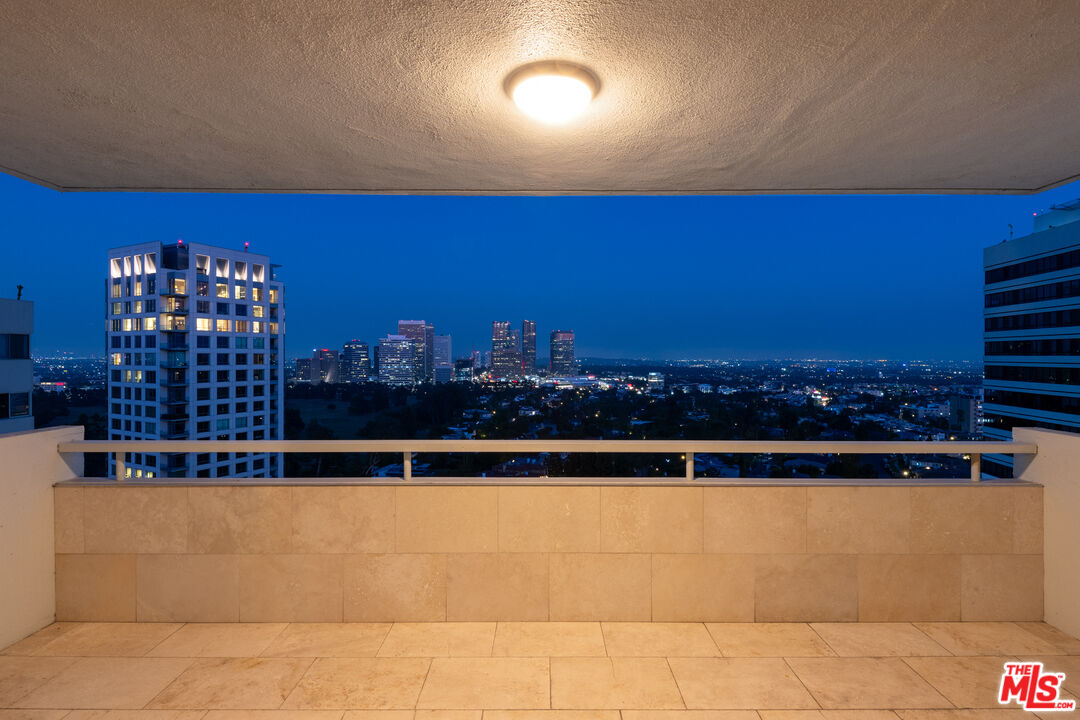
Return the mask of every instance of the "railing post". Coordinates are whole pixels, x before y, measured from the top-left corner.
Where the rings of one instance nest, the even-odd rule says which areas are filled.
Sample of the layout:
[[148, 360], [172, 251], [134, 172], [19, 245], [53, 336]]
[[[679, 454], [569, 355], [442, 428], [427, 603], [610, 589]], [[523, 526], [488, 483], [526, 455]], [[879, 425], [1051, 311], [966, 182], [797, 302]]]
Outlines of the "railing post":
[[971, 453], [971, 482], [980, 482], [981, 478], [981, 453]]
[[412, 452], [407, 451], [403, 453], [403, 479], [408, 482], [412, 480]]
[[125, 453], [122, 451], [117, 451], [114, 456], [115, 460], [116, 478], [117, 482], [123, 482], [125, 479], [126, 470], [125, 459]]
[[687, 482], [693, 482], [695, 478], [694, 452], [685, 452], [686, 464], [686, 478]]

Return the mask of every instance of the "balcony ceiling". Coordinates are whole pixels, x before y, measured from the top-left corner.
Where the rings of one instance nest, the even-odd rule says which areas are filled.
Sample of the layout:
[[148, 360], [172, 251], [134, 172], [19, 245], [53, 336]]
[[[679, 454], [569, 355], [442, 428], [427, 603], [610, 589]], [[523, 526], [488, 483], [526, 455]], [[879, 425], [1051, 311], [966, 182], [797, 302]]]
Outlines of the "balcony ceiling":
[[[471, 1], [205, 0], [194, 2], [0, 0], [0, 169], [58, 189], [492, 194], [826, 192], [1027, 192], [1045, 189], [1080, 175], [1080, 2], [1073, 0], [476, 0]], [[522, 63], [551, 58], [577, 61], [597, 73], [603, 87], [585, 115], [571, 126], [550, 128], [522, 117], [503, 92], [503, 78]]]

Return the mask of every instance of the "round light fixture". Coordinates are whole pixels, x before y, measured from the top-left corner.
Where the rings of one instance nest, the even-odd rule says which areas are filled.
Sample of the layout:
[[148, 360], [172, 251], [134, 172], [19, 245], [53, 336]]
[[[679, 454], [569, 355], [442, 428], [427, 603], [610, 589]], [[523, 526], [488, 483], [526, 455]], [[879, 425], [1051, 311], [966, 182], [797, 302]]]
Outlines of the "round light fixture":
[[540, 122], [553, 125], [565, 124], [582, 113], [599, 90], [599, 82], [594, 74], [582, 66], [562, 61], [543, 61], [520, 67], [508, 76], [504, 85], [507, 93], [522, 112]]

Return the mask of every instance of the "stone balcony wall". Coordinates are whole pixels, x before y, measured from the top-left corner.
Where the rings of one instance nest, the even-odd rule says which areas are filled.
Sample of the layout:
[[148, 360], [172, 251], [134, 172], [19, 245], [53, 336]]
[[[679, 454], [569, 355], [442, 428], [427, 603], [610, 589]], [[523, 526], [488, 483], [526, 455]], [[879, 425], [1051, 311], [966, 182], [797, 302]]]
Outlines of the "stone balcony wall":
[[567, 621], [876, 621], [1041, 620], [1043, 616], [1042, 487], [1018, 483], [908, 486], [440, 486], [431, 485], [255, 486], [98, 486], [60, 483], [55, 489], [56, 617], [62, 621], [292, 622], [538, 620]]

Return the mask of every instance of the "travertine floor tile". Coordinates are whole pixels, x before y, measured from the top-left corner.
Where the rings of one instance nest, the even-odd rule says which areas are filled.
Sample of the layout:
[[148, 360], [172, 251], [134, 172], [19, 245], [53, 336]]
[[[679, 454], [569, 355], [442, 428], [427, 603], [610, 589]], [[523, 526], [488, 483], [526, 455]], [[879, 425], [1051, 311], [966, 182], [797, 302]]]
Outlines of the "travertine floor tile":
[[759, 716], [755, 711], [749, 710], [627, 710], [622, 712], [622, 720], [758, 720]]
[[820, 635], [839, 656], [850, 657], [920, 656], [942, 656], [950, 654], [944, 648], [910, 623], [815, 623], [810, 626]]
[[949, 700], [955, 706], [961, 708], [999, 708], [997, 696], [1004, 663], [1012, 659], [1008, 657], [957, 657], [945, 658], [920, 657], [905, 659], [905, 662]]
[[604, 656], [606, 652], [603, 633], [599, 622], [500, 622], [497, 627], [492, 655], [496, 656], [529, 657], [571, 656]]
[[677, 685], [666, 660], [662, 658], [615, 657], [611, 658], [551, 658], [551, 687], [553, 708], [581, 709], [676, 709], [684, 707]]
[[719, 656], [720, 652], [702, 623], [657, 623], [605, 622], [601, 624], [608, 656], [698, 657], [712, 657]]
[[902, 720], [1031, 720], [1032, 714], [1019, 709], [956, 709], [954, 710], [900, 710], [896, 712]]
[[[339, 710], [209, 710], [202, 720], [340, 720], [345, 711]], [[400, 720], [412, 720], [411, 715]], [[393, 720], [389, 718], [385, 720]]]
[[251, 657], [259, 655], [287, 626], [283, 623], [231, 623], [227, 624], [215, 623], [190, 623], [181, 628], [151, 650], [147, 655], [154, 657]]
[[75, 662], [75, 658], [28, 657], [2, 656], [0, 660], [0, 707], [13, 707], [15, 703]]
[[951, 706], [945, 698], [898, 658], [791, 658], [787, 662], [823, 708], [842, 709], [946, 708]]
[[1080, 639], [1075, 638], [1053, 626], [1043, 622], [1018, 622], [1017, 625], [1022, 629], [1059, 648], [1064, 654], [1073, 655], [1080, 655]]
[[784, 660], [779, 658], [670, 658], [669, 662], [687, 708], [703, 709], [813, 709], [819, 706]]
[[0, 709], [0, 720], [60, 720], [70, 713], [68, 709]]
[[136, 657], [144, 655], [183, 626], [178, 623], [83, 623], [60, 635], [37, 650], [34, 654], [44, 656], [119, 656]]
[[426, 658], [321, 658], [316, 660], [284, 703], [283, 709], [414, 709], [431, 661]]
[[[1043, 657], [1022, 658], [1027, 659], [1041, 660], [1044, 664], [1045, 671], [1063, 672], [1067, 675], [1064, 684], [1065, 689], [1072, 693], [1080, 694], [1080, 656], [1049, 656]], [[1057, 712], [1058, 717], [1062, 715]]]
[[0, 651], [0, 655], [32, 655], [42, 647], [63, 634], [81, 625], [81, 623], [69, 622], [55, 622]]
[[65, 709], [0, 709], [0, 720], [60, 720], [69, 714], [69, 710]]
[[620, 712], [616, 710], [541, 710], [484, 710], [483, 715], [484, 720], [620, 720]]
[[416, 707], [428, 709], [537, 709], [550, 707], [549, 689], [551, 685], [547, 658], [434, 658]]
[[707, 623], [706, 627], [724, 656], [729, 657], [777, 657], [830, 656], [834, 654], [825, 642], [805, 623]]
[[1062, 654], [1061, 650], [1013, 623], [1007, 622], [920, 623], [914, 625], [955, 655], [1053, 655]]
[[72, 710], [63, 720], [201, 720], [207, 711], [201, 710], [110, 710], [94, 709], [96, 710]]
[[486, 657], [491, 655], [496, 627], [495, 622], [449, 622], [445, 623], [395, 623], [391, 629], [378, 653], [378, 657]]
[[385, 639], [391, 627], [391, 623], [292, 623], [260, 654], [265, 657], [278, 656], [305, 657], [374, 657]]
[[767, 710], [759, 712], [761, 720], [898, 720], [898, 715], [890, 710]]
[[277, 709], [298, 682], [311, 663], [311, 659], [217, 658], [198, 659], [150, 703], [149, 708], [230, 709]]
[[37, 708], [133, 709], [142, 708], [191, 664], [191, 659], [93, 657], [80, 659], [17, 703], [20, 707]]

